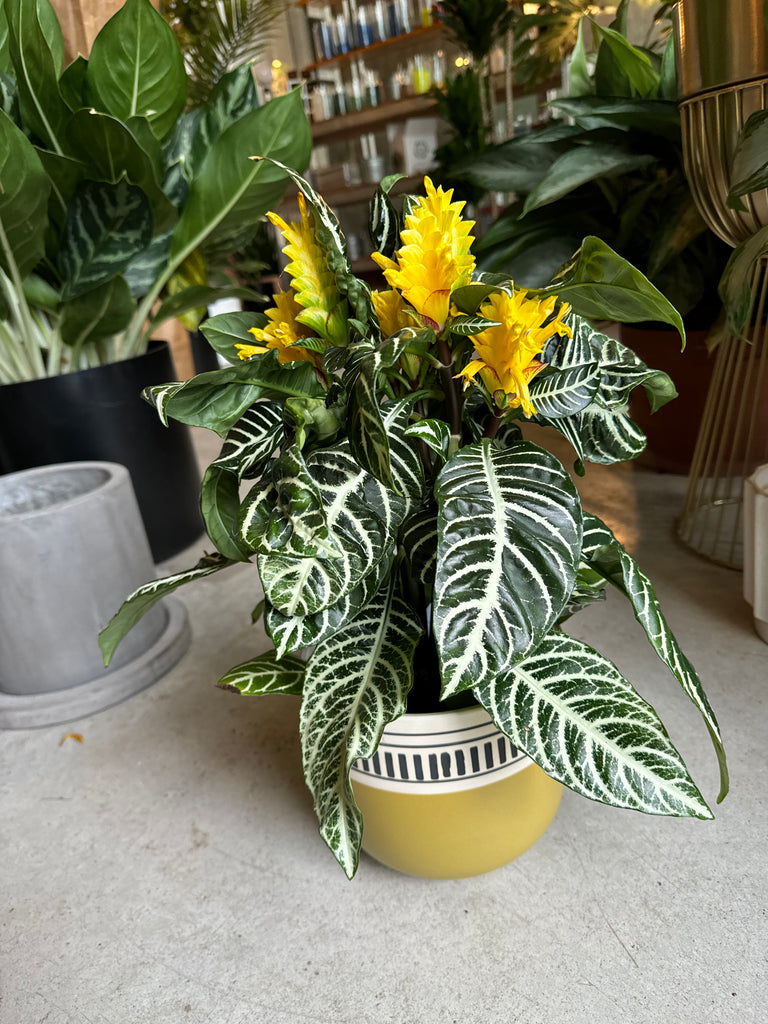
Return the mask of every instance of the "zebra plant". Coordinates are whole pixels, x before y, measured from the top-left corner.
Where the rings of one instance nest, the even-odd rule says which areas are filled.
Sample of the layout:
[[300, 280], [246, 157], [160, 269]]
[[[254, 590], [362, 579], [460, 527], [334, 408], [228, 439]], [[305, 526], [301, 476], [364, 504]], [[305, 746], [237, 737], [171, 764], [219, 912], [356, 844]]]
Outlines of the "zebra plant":
[[564, 619], [614, 586], [628, 599], [650, 642], [705, 719], [721, 765], [721, 800], [728, 788], [720, 731], [696, 673], [669, 629], [648, 578], [603, 522], [583, 509], [570, 475], [549, 451], [522, 438], [520, 424], [530, 419], [559, 430], [577, 448], [579, 473], [586, 461], [608, 464], [638, 455], [646, 441], [626, 413], [630, 391], [642, 384], [656, 408], [676, 394], [669, 378], [593, 328], [588, 317], [665, 320], [683, 330], [678, 313], [643, 276], [596, 238], [588, 238], [550, 287], [527, 293], [505, 278], [476, 272], [471, 251], [473, 224], [461, 218], [462, 204], [425, 178], [426, 196], [406, 196], [400, 214], [389, 194], [395, 178], [385, 179], [373, 200], [371, 231], [388, 289], [373, 292], [353, 275], [335, 215], [303, 179], [286, 169], [300, 187], [300, 221], [289, 224], [269, 214], [285, 238], [291, 286], [266, 314], [228, 314], [210, 319], [203, 330], [229, 367], [148, 392], [161, 417], [212, 428], [224, 438], [221, 454], [207, 470], [201, 504], [215, 551], [189, 571], [147, 584], [131, 595], [100, 636], [106, 661], [126, 632], [155, 601], [187, 582], [255, 558], [265, 598], [256, 610], [275, 648], [229, 670], [218, 685], [243, 695], [286, 693], [301, 697], [300, 728], [306, 776], [324, 839], [350, 878], [357, 868], [363, 826], [348, 775], [356, 759], [372, 757], [386, 725], [405, 712], [480, 703], [502, 731], [552, 777], [593, 800], [654, 814], [708, 818], [712, 815], [655, 712], [606, 657], [560, 630]]

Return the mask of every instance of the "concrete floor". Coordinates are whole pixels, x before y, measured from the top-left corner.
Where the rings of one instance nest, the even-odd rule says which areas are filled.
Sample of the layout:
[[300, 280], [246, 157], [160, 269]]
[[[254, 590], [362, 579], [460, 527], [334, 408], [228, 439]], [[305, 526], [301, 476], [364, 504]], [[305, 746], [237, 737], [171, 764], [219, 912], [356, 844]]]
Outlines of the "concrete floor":
[[[70, 725], [0, 735], [3, 845], [0, 1018], [2, 1024], [518, 1024], [762, 1024], [768, 1019], [765, 694], [768, 683], [768, 647], [755, 636], [738, 573], [717, 567], [678, 547], [671, 532], [684, 481], [625, 467], [590, 470], [582, 486], [588, 507], [616, 529], [653, 578], [671, 624], [699, 670], [721, 723], [730, 757], [732, 793], [710, 822], [663, 820], [606, 808], [568, 793], [548, 834], [521, 859], [487, 876], [452, 882], [425, 881], [397, 875], [364, 856], [357, 879], [348, 883], [320, 839], [301, 775], [295, 698], [241, 699], [212, 686], [223, 669], [266, 648], [264, 634], [248, 620], [260, 592], [253, 568], [242, 566], [184, 591], [195, 635], [189, 654], [168, 676], [124, 705]], [[717, 766], [702, 722], [648, 646], [625, 603], [614, 595], [575, 620], [571, 630], [613, 658], [660, 712], [708, 800], [716, 798]], [[172, 562], [172, 568], [193, 563], [202, 545]]]

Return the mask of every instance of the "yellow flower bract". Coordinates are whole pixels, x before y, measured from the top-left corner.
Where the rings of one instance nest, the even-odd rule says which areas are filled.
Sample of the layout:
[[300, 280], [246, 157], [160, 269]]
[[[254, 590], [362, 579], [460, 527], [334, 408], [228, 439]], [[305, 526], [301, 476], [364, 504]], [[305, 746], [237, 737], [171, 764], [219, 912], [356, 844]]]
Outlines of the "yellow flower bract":
[[[562, 304], [553, 319], [558, 299], [554, 296], [542, 300], [528, 296], [526, 289], [514, 288], [511, 295], [503, 291], [491, 294], [479, 307], [478, 314], [489, 320], [498, 321], [499, 326], [487, 328], [473, 338], [477, 358], [471, 361], [458, 376], [463, 376], [467, 385], [479, 375], [489, 391], [494, 394], [498, 405], [504, 404], [511, 409], [521, 407], [526, 417], [536, 415], [527, 385], [544, 366], [536, 357], [540, 355], [547, 341], [555, 334], [573, 335], [571, 329], [563, 320], [570, 310], [570, 306]], [[499, 399], [499, 391], [504, 393], [503, 403]]]
[[324, 252], [317, 240], [313, 214], [308, 210], [304, 196], [299, 192], [298, 201], [301, 218], [300, 223], [286, 223], [278, 214], [271, 212], [266, 216], [281, 232], [288, 244], [282, 250], [289, 260], [286, 269], [300, 309], [295, 319], [331, 344], [342, 345], [346, 343], [347, 327], [346, 323], [347, 315], [346, 302], [342, 301], [333, 274], [328, 267]]
[[425, 177], [426, 196], [417, 201], [405, 219], [405, 226], [401, 234], [402, 245], [392, 260], [375, 251], [371, 256], [382, 269], [390, 287], [399, 291], [405, 301], [440, 331], [449, 315], [451, 291], [470, 282], [476, 261], [469, 251], [474, 239], [470, 234], [475, 222], [461, 219], [464, 202], [452, 202], [453, 190], [436, 189], [431, 180]]
[[302, 311], [292, 292], [288, 291], [275, 294], [275, 307], [265, 312], [270, 324], [263, 328], [251, 328], [250, 332], [261, 345], [236, 344], [240, 359], [245, 361], [255, 355], [262, 354], [270, 350], [277, 350], [279, 362], [283, 364], [296, 361], [310, 361], [315, 368], [320, 368], [321, 354], [296, 344], [309, 333], [296, 319]]

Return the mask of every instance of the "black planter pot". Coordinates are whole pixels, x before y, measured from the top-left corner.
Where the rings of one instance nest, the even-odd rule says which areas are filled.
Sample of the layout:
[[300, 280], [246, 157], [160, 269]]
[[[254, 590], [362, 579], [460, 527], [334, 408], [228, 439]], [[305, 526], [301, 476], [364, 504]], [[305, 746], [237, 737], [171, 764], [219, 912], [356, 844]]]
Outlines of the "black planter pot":
[[181, 551], [195, 541], [204, 530], [199, 504], [200, 476], [188, 427], [172, 422], [165, 428], [152, 408], [139, 397], [143, 387], [171, 382], [176, 376], [167, 344], [154, 341], [146, 354], [120, 362], [60, 376], [0, 386], [0, 474], [56, 463], [89, 460], [118, 462], [128, 467], [155, 561], [161, 561]]

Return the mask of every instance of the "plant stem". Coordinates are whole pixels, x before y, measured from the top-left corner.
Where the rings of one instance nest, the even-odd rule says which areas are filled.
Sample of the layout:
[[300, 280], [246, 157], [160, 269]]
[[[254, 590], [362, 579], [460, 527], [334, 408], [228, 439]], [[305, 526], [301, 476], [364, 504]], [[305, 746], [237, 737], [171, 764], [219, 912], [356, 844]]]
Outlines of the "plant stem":
[[493, 439], [496, 435], [501, 424], [504, 413], [494, 402], [493, 412], [487, 423], [483, 434], [483, 438]]
[[440, 360], [440, 374], [444, 390], [449, 422], [452, 435], [461, 435], [461, 405], [458, 392], [457, 384], [453, 376], [454, 365], [449, 345], [445, 339], [438, 339], [438, 353]]

